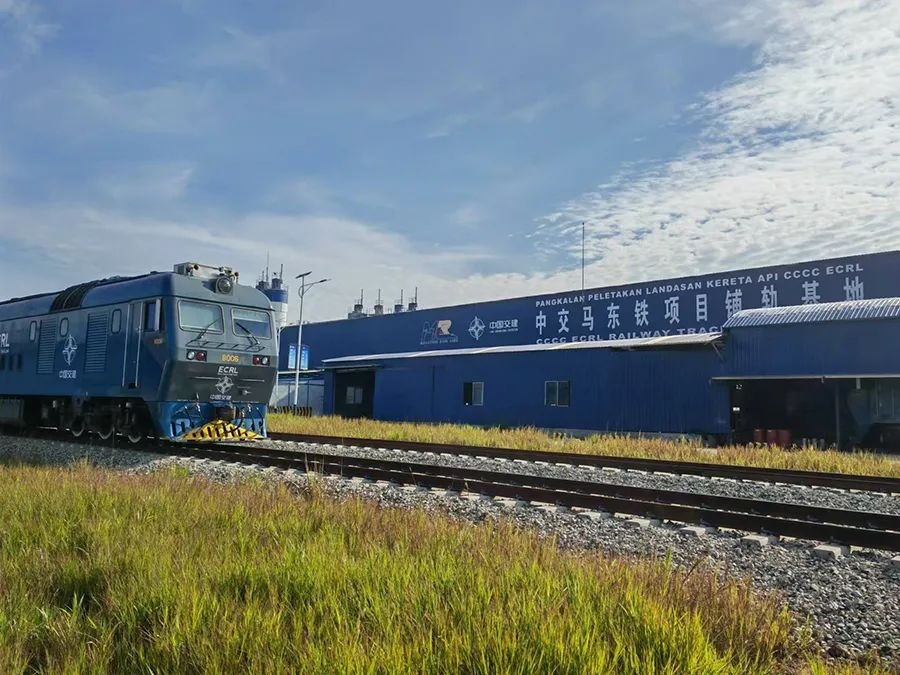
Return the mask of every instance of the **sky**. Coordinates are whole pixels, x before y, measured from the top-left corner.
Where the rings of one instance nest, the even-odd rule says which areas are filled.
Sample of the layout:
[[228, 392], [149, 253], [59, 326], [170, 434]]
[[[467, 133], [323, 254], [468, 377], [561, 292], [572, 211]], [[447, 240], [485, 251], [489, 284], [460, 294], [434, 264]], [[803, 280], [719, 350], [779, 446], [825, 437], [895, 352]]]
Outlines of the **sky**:
[[421, 308], [581, 287], [582, 223], [585, 227], [586, 286], [593, 287], [900, 248], [900, 3], [890, 0], [652, 0], [550, 3], [527, 0], [453, 3], [320, 1], [244, 3], [233, 0], [160, 0], [148, 3], [84, 0], [0, 0], [0, 298], [55, 290], [90, 279], [168, 269], [184, 260], [232, 267], [253, 284], [269, 260], [291, 280], [299, 271], [331, 279], [306, 295], [304, 321], [344, 316], [362, 290], [370, 308], [379, 288], [386, 306], [417, 289]]

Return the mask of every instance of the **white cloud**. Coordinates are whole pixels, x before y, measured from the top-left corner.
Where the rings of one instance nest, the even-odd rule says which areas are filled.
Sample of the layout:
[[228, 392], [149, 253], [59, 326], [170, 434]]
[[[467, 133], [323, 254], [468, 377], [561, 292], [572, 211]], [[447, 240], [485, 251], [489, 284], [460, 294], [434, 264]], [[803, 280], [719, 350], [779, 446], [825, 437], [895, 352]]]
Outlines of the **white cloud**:
[[553, 108], [558, 105], [560, 101], [553, 97], [546, 97], [519, 107], [510, 112], [509, 117], [519, 122], [527, 124], [532, 124], [540, 119]]
[[171, 202], [184, 197], [195, 171], [194, 164], [186, 162], [162, 162], [141, 165], [104, 176], [99, 182], [100, 191], [114, 201], [129, 204]]
[[84, 120], [88, 121], [91, 129], [109, 127], [143, 133], [189, 133], [204, 125], [208, 125], [215, 120], [212, 104], [214, 89], [211, 84], [183, 81], [177, 81], [141, 88], [116, 88], [84, 76], [69, 77], [39, 92], [25, 102], [26, 109], [36, 115], [66, 111], [65, 117], [57, 120], [56, 124], [62, 126], [68, 125], [71, 134], [83, 134], [85, 129]]
[[[405, 288], [407, 296], [418, 283], [430, 305], [459, 301], [470, 289], [481, 288], [486, 299], [516, 277], [470, 277], [467, 271], [490, 257], [474, 248], [442, 248], [435, 251], [421, 251], [405, 237], [348, 218], [294, 216], [260, 213], [237, 219], [204, 213], [170, 219], [134, 216], [133, 211], [93, 208], [76, 205], [50, 205], [41, 207], [0, 209], [0, 244], [11, 250], [39, 250], [42, 260], [42, 278], [38, 289], [29, 278], [7, 280], [3, 295], [21, 295], [65, 286], [90, 278], [146, 272], [151, 269], [170, 269], [173, 263], [184, 260], [229, 265], [241, 271], [244, 283], [253, 283], [269, 252], [273, 266], [284, 264], [290, 273], [311, 267], [316, 275], [331, 277], [332, 281], [316, 291], [305, 311], [305, 318], [335, 318], [365, 287], [368, 305], [379, 287], [387, 304]], [[62, 234], [60, 223], [67, 224]]]
[[281, 183], [272, 188], [266, 197], [269, 204], [299, 212], [320, 215], [331, 213], [337, 210], [338, 195], [330, 188], [314, 177], [302, 177]]
[[561, 239], [571, 243], [563, 249], [580, 257], [579, 222], [588, 221], [591, 271], [612, 282], [819, 257], [896, 247], [900, 242], [900, 187], [895, 179], [900, 172], [900, 4], [890, 1], [852, 2], [837, 0], [815, 3], [796, 0], [768, 0], [739, 8], [723, 18], [716, 32], [722, 41], [760, 40], [755, 68], [708, 95], [698, 112], [707, 129], [697, 148], [676, 160], [656, 167], [624, 173], [613, 181], [562, 206], [539, 226], [540, 239], [548, 246]]
[[[766, 0], [751, 5], [716, 3], [717, 28], [704, 39], [756, 47], [758, 59], [751, 70], [707, 96], [695, 112], [706, 128], [696, 148], [677, 159], [648, 169], [643, 164], [563, 206], [543, 221], [536, 238], [542, 249], [565, 241], [564, 250], [580, 261], [580, 221], [589, 222], [587, 283], [592, 286], [900, 246], [900, 189], [900, 114], [897, 110], [900, 76], [900, 5], [890, 2]], [[192, 164], [148, 165], [103, 182], [105, 198], [93, 206], [80, 204], [21, 207], [0, 203], [0, 245], [38, 250], [44, 262], [39, 279], [16, 275], [3, 294], [22, 294], [42, 290], [34, 283], [59, 287], [91, 277], [166, 269], [181, 259], [235, 266], [251, 282], [270, 251], [272, 264], [334, 278], [308, 296], [304, 317], [319, 319], [338, 317], [364, 287], [369, 305], [379, 287], [386, 305], [418, 284], [422, 307], [578, 288], [581, 270], [536, 272], [538, 261], [526, 272], [474, 275], [472, 270], [498, 259], [475, 248], [425, 248], [381, 226], [339, 216], [342, 196], [309, 177], [272, 188], [267, 208], [280, 211], [237, 216], [179, 204], [178, 215], [167, 219], [135, 215], [143, 203], [155, 200], [178, 201], [190, 187]], [[188, 130], [203, 122], [209, 91], [179, 84], [150, 89], [115, 91], [80, 79], [70, 82], [53, 105], [76, 103], [71, 109], [114, 126], [140, 131]], [[489, 222], [487, 207], [464, 203], [454, 215], [459, 223]], [[472, 121], [466, 115], [448, 116], [434, 128], [436, 138]], [[509, 189], [510, 200], [527, 188], [528, 167], [522, 167], [516, 178], [526, 182]], [[252, 48], [237, 61], [253, 63]], [[525, 110], [522, 121], [541, 112]]]
[[476, 120], [476, 115], [468, 113], [457, 113], [445, 116], [438, 120], [430, 130], [426, 133], [425, 138], [430, 139], [438, 139], [450, 136], [451, 134]]
[[200, 68], [221, 69], [233, 69], [255, 71], [266, 75], [282, 86], [288, 86], [290, 82], [289, 71], [285, 66], [285, 56], [295, 49], [301, 48], [313, 34], [297, 30], [289, 30], [258, 34], [245, 31], [232, 26], [227, 26], [220, 29], [215, 40], [199, 47], [191, 59], [192, 65]]
[[4, 23], [9, 23], [16, 40], [24, 56], [28, 57], [37, 55], [41, 50], [43, 44], [57, 32], [58, 26], [47, 22], [42, 19], [42, 12], [38, 5], [30, 0], [0, 0], [0, 27]]
[[456, 209], [451, 215], [452, 221], [461, 227], [468, 229], [474, 229], [484, 224], [488, 218], [488, 214], [483, 207], [476, 203], [465, 203]]

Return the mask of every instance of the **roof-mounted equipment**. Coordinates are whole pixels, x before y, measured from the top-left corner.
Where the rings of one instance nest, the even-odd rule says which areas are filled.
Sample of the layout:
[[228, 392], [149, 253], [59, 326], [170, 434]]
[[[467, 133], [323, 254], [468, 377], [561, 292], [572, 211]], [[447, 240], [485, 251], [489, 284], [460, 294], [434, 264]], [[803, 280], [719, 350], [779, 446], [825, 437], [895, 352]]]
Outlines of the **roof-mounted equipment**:
[[234, 285], [238, 282], [239, 273], [234, 271], [229, 267], [221, 266], [217, 267], [191, 262], [176, 264], [174, 267], [174, 273], [190, 277], [203, 281], [208, 281], [213, 282], [213, 289], [217, 292], [223, 294], [231, 294], [234, 289]]

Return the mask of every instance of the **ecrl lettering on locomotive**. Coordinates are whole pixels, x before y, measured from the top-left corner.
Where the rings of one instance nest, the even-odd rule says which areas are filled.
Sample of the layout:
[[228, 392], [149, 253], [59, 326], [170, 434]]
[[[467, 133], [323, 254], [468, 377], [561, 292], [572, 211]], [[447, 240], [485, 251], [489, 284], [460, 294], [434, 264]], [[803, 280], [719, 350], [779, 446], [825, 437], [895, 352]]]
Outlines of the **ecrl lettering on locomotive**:
[[8, 353], [10, 344], [9, 337], [9, 333], [3, 332], [5, 333], [0, 333], [0, 354], [4, 354]]
[[224, 375], [237, 376], [238, 374], [238, 368], [233, 366], [219, 366], [218, 371], [217, 370], [219, 376], [226, 376]]
[[60, 379], [77, 379], [77, 370], [60, 370], [58, 375]]

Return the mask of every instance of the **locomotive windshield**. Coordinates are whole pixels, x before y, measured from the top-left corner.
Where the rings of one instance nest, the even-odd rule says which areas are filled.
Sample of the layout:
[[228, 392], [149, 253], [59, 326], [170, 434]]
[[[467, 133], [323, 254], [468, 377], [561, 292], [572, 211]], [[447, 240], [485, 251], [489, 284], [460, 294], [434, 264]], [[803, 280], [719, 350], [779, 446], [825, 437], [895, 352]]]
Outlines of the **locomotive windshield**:
[[251, 335], [258, 338], [265, 338], [267, 339], [271, 337], [271, 325], [269, 316], [266, 312], [246, 309], [233, 308], [232, 312], [233, 328], [236, 335]]
[[179, 324], [182, 329], [216, 333], [224, 333], [224, 324], [221, 307], [213, 304], [183, 300], [179, 304]]

